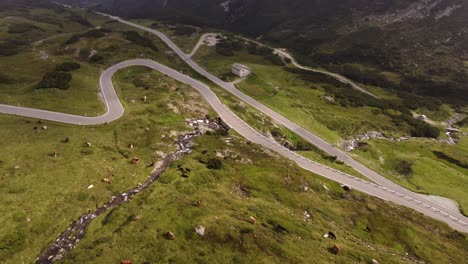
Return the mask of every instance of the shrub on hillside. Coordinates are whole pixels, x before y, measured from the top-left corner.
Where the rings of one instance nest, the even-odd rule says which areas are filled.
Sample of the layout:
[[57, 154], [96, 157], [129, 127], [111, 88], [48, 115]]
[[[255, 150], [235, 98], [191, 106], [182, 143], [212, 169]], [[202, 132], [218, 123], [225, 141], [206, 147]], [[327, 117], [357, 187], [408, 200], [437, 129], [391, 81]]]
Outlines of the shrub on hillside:
[[158, 49], [155, 45], [151, 39], [145, 36], [141, 36], [138, 32], [134, 31], [127, 31], [123, 33], [125, 38], [129, 41], [130, 41], [138, 45], [149, 48], [155, 51], [158, 51]]
[[92, 27], [93, 25], [85, 18], [79, 15], [78, 15], [75, 14], [68, 17], [71, 21], [81, 24], [83, 26], [88, 27]]
[[8, 84], [12, 82], [12, 79], [8, 76], [3, 73], [0, 72], [0, 84]]
[[96, 54], [94, 55], [89, 58], [89, 62], [92, 63], [99, 63], [103, 62], [104, 58], [102, 55]]
[[69, 88], [69, 84], [72, 79], [72, 75], [70, 73], [66, 72], [62, 72], [54, 71], [55, 72], [50, 72], [45, 75], [44, 76], [42, 80], [37, 84], [36, 88], [40, 89], [49, 88], [58, 88], [64, 90], [68, 89]]
[[69, 72], [72, 71], [79, 69], [80, 69], [81, 65], [79, 63], [73, 62], [64, 62], [64, 63], [57, 65], [55, 71]]
[[413, 163], [409, 161], [403, 160], [397, 160], [394, 167], [395, 171], [402, 175], [407, 176], [411, 175], [413, 171], [412, 169]]
[[233, 56], [235, 51], [239, 51], [242, 50], [243, 46], [242, 42], [223, 39], [218, 43], [216, 45], [216, 51], [220, 54], [224, 56]]
[[10, 56], [14, 55], [18, 53], [18, 47], [14, 45], [12, 45], [8, 43], [1, 43], [0, 46], [0, 56]]
[[223, 163], [221, 159], [217, 158], [213, 158], [208, 160], [206, 165], [208, 169], [211, 169], [218, 170], [222, 169], [223, 165]]
[[27, 23], [14, 23], [16, 24], [11, 24], [8, 29], [8, 33], [13, 34], [20, 34], [25, 33], [32, 30], [37, 29], [39, 28], [37, 26]]
[[433, 153], [437, 158], [442, 159], [448, 162], [456, 165], [463, 168], [468, 169], [468, 162], [466, 161], [467, 159], [465, 158], [465, 161], [462, 161], [456, 158], [452, 157], [445, 153], [438, 151], [433, 151]]
[[104, 36], [104, 32], [101, 30], [97, 29], [94, 29], [90, 30], [82, 34], [82, 37], [95, 38], [99, 38]]
[[174, 31], [175, 34], [178, 35], [189, 36], [193, 34], [197, 31], [195, 28], [183, 25], [177, 25]]
[[440, 135], [440, 131], [438, 128], [426, 123], [423, 122], [419, 123], [413, 123], [413, 129], [411, 132], [411, 136], [416, 137], [417, 137], [438, 138]]
[[80, 34], [74, 34], [64, 42], [65, 45], [69, 45], [77, 42], [77, 40], [78, 42], [81, 36]]

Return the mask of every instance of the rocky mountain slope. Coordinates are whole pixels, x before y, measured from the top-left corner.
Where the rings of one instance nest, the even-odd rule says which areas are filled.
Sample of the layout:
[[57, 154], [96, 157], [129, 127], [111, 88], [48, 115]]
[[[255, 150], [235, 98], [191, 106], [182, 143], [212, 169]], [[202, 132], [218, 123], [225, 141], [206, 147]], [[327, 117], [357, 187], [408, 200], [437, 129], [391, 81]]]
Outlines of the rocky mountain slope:
[[[301, 62], [311, 65], [326, 67], [363, 82], [391, 89], [424, 95], [437, 97], [450, 102], [464, 105], [468, 100], [468, 76], [467, 72], [468, 50], [468, 0], [381, 0], [377, 1], [365, 0], [340, 0], [320, 1], [298, 0], [209, 0], [202, 1], [182, 0], [142, 0], [137, 2], [128, 0], [89, 0], [77, 1], [83, 5], [97, 4], [100, 10], [131, 18], [155, 18], [180, 23], [214, 26], [253, 37], [260, 38], [277, 46], [281, 46], [293, 51]], [[67, 2], [76, 4], [77, 0], [70, 0]]]

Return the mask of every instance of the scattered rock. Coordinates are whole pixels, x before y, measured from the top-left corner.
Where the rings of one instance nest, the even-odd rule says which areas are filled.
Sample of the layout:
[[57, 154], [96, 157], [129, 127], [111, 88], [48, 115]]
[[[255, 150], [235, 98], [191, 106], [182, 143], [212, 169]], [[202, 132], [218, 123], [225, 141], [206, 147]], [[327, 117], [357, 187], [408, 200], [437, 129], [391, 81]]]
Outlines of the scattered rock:
[[323, 188], [328, 191], [329, 191], [329, 189], [326, 185], [326, 184], [323, 183]]
[[95, 185], [90, 185], [86, 188], [89, 190], [95, 187], [93, 186]]
[[169, 231], [166, 233], [166, 238], [170, 240], [175, 240], [175, 236], [173, 232]]
[[257, 221], [256, 218], [255, 218], [252, 216], [250, 216], [248, 220], [248, 222], [252, 224], [256, 224]]
[[372, 259], [371, 262], [373, 264], [379, 264], [379, 263], [376, 259]]
[[14, 169], [20, 169], [20, 166], [14, 166]]
[[141, 217], [143, 216], [139, 215], [135, 217], [134, 220], [135, 221], [139, 221], [143, 218]]
[[28, 218], [24, 221], [29, 222], [31, 222], [31, 220], [32, 219]]
[[84, 144], [88, 147], [91, 147], [93, 145], [89, 142], [87, 142]]
[[67, 137], [62, 141], [65, 143], [69, 143], [70, 140], [69, 137]]
[[322, 98], [327, 101], [333, 103], [335, 103], [335, 99], [333, 97], [329, 96], [323, 96]]
[[196, 233], [200, 235], [200, 236], [204, 236], [205, 232], [205, 228], [206, 230], [205, 226], [201, 225], [199, 225], [199, 226], [195, 228]]
[[41, 130], [42, 129], [43, 130], [47, 130], [47, 126], [42, 126]]

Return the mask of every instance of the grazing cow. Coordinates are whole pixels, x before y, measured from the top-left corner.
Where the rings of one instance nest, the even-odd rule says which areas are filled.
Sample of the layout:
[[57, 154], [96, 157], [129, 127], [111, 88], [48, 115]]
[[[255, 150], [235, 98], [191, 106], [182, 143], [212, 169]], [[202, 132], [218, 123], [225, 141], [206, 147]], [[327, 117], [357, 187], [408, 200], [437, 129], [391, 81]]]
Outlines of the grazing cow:
[[175, 236], [173, 232], [169, 231], [166, 233], [166, 238], [170, 240], [175, 240]]
[[333, 250], [335, 254], [339, 254], [340, 250], [341, 251], [340, 247], [336, 244], [335, 244], [332, 249], [333, 249]]
[[328, 233], [328, 237], [330, 237], [332, 239], [336, 240], [337, 238], [335, 234], [333, 232], [329, 231]]
[[135, 156], [132, 160], [132, 164], [137, 165], [135, 164], [139, 164], [140, 160], [140, 158], [136, 157]]
[[102, 179], [103, 184], [104, 183], [111, 184], [112, 183], [111, 180], [107, 179], [109, 178], [106, 178]]

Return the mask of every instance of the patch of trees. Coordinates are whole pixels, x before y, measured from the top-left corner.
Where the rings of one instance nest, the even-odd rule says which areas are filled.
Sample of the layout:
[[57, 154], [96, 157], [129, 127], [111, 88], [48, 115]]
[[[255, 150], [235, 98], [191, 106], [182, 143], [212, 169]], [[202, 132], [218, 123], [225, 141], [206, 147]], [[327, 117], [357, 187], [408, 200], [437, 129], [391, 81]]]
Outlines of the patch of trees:
[[78, 42], [81, 37], [81, 35], [79, 34], [73, 34], [70, 38], [66, 40], [64, 44], [67, 45], [68, 45]]
[[8, 76], [0, 72], [0, 84], [10, 84], [12, 81], [12, 79]]
[[0, 56], [10, 56], [14, 55], [18, 53], [18, 46], [13, 44], [9, 42], [3, 42], [5, 43], [0, 43]]
[[446, 161], [455, 165], [463, 168], [468, 169], [468, 162], [457, 159], [450, 156], [445, 153], [438, 151], [433, 151], [433, 154], [438, 158]]
[[[417, 108], [424, 107], [435, 110], [439, 109], [442, 104], [438, 99], [423, 97], [404, 92], [400, 92], [400, 96], [403, 98], [403, 102], [398, 100], [378, 99], [363, 93], [357, 92], [347, 84], [341, 82], [332, 77], [325, 74], [286, 67], [287, 71], [298, 74], [300, 78], [308, 82], [315, 83], [323, 83], [328, 84], [322, 86], [326, 91], [326, 93], [334, 98], [337, 103], [344, 107], [359, 107], [368, 106], [380, 109], [382, 113], [390, 117], [396, 127], [410, 127], [409, 133], [414, 137], [422, 137], [437, 138], [440, 134], [440, 130], [436, 127], [432, 126], [427, 123], [413, 118], [411, 111]], [[402, 114], [397, 115], [385, 110], [393, 110], [398, 111]]]
[[4, 41], [5, 42], [0, 43], [0, 56], [10, 56], [14, 55], [18, 53], [20, 48], [24, 45], [27, 44], [27, 40], [24, 38], [20, 38], [12, 37], [14, 38], [9, 38]]
[[75, 14], [74, 14], [70, 16], [69, 15], [68, 19], [81, 25], [87, 27], [93, 27], [93, 25], [85, 18], [79, 15]]
[[138, 32], [134, 31], [127, 31], [123, 33], [125, 38], [129, 41], [130, 41], [138, 45], [152, 49], [154, 51], [158, 51], [158, 49], [151, 39], [145, 36], [140, 35]]
[[81, 34], [73, 34], [70, 38], [66, 40], [64, 44], [67, 45], [69, 45], [78, 42], [82, 37], [91, 38], [100, 38], [104, 36], [109, 30], [101, 29], [93, 29]]
[[13, 23], [15, 24], [11, 24], [8, 29], [8, 33], [13, 34], [20, 34], [28, 32], [32, 30], [39, 29], [37, 26], [27, 23]]
[[396, 88], [396, 84], [388, 80], [386, 76], [375, 70], [363, 68], [359, 68], [348, 64], [343, 65], [331, 67], [331, 70], [340, 74], [357, 82], [365, 84], [373, 85], [385, 88]]
[[216, 44], [216, 52], [224, 56], [233, 56], [235, 51], [239, 51], [242, 50], [243, 46], [244, 45], [240, 42], [235, 40], [224, 39], [222, 40]]
[[69, 88], [69, 84], [72, 79], [72, 75], [71, 74], [67, 72], [62, 72], [54, 71], [48, 73], [44, 75], [41, 81], [37, 84], [36, 88], [40, 89], [49, 88], [58, 88], [64, 90], [68, 89]]
[[276, 65], [282, 66], [286, 64], [285, 63], [282, 58], [277, 55], [273, 53], [273, 49], [270, 48], [265, 46], [261, 46], [254, 43], [250, 43], [247, 47], [249, 54], [260, 56]]
[[34, 20], [40, 22], [58, 26], [61, 27], [63, 27], [62, 23], [57, 19], [51, 16], [45, 15], [39, 15], [25, 14], [24, 17], [30, 19], [30, 20]]
[[86, 32], [81, 35], [82, 37], [95, 38], [100, 38], [104, 36], [105, 35], [103, 31], [100, 29], [93, 29], [91, 30], [90, 30]]
[[186, 36], [190, 36], [196, 32], [197, 32], [197, 29], [193, 27], [182, 25], [177, 25], [175, 29], [174, 28], [174, 33], [177, 35]]
[[332, 85], [336, 87], [344, 87], [351, 90], [351, 86], [342, 82], [331, 76], [324, 74], [316, 72], [301, 70], [303, 69], [286, 67], [284, 69], [287, 71], [295, 74], [305, 81], [313, 83], [327, 83]]
[[103, 62], [104, 58], [103, 56], [99, 54], [96, 54], [94, 55], [89, 58], [89, 62], [92, 63], [99, 63]]
[[69, 84], [72, 79], [72, 74], [69, 72], [76, 70], [80, 68], [80, 64], [73, 62], [66, 62], [56, 66], [55, 70], [51, 72], [46, 73], [41, 80], [36, 86], [37, 89], [54, 88], [65, 90], [69, 88]]
[[400, 85], [400, 89], [423, 95], [441, 98], [443, 98], [447, 101], [452, 102], [466, 102], [468, 99], [468, 83], [467, 85], [468, 77], [460, 81], [449, 80], [445, 81], [441, 80], [432, 80], [430, 76], [422, 75], [416, 76], [405, 76]]

